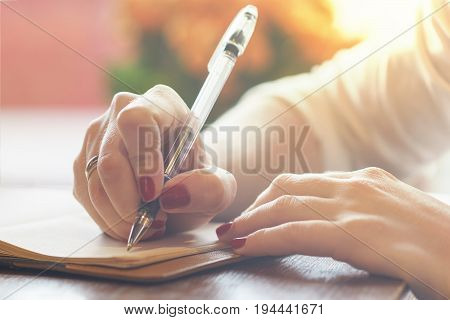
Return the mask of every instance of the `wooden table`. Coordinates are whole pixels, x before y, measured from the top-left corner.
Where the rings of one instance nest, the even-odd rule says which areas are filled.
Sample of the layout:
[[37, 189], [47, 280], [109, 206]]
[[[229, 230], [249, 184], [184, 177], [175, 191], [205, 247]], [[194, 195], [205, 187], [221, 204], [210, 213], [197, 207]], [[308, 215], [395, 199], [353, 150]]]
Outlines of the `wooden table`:
[[295, 255], [283, 258], [257, 258], [160, 284], [150, 285], [143, 285], [66, 275], [53, 272], [36, 277], [39, 272], [31, 271], [27, 272], [4, 269], [0, 269], [0, 297], [11, 299], [401, 299], [408, 298], [410, 294], [406, 284], [401, 281], [382, 277], [369, 276], [366, 272], [355, 269], [344, 263], [337, 262], [329, 258], [319, 258]]

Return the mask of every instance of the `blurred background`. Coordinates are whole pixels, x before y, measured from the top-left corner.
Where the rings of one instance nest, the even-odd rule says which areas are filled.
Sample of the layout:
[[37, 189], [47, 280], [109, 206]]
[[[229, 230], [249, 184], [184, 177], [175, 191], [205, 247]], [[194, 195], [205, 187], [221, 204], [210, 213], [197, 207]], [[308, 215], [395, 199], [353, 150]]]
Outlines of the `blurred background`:
[[[200, 0], [82, 0], [78, 1], [58, 0], [17, 0], [4, 2], [1, 6], [2, 86], [2, 106], [10, 108], [24, 107], [43, 108], [88, 108], [106, 106], [114, 92], [123, 90], [142, 93], [155, 84], [163, 83], [175, 88], [190, 106], [206, 75], [206, 65], [218, 41], [236, 12], [249, 2], [244, 0], [222, 1]], [[257, 83], [309, 70], [311, 66], [331, 57], [339, 49], [349, 47], [373, 33], [390, 32], [407, 23], [412, 0], [388, 1], [356, 0], [254, 0], [250, 2], [258, 7], [260, 16], [254, 36], [221, 96], [219, 112], [234, 103], [245, 90]]]
[[[118, 91], [142, 93], [155, 84], [162, 83], [173, 87], [190, 106], [207, 74], [206, 65], [219, 39], [238, 10], [250, 2], [241, 0], [218, 1], [204, 0], [14, 0], [0, 2], [1, 53], [0, 130], [0, 184], [71, 184], [71, 162], [78, 151], [88, 122], [106, 109], [113, 94]], [[244, 56], [238, 62], [237, 66], [222, 93], [211, 117], [213, 119], [232, 106], [247, 89], [258, 83], [309, 70], [313, 66], [329, 58], [338, 50], [351, 46], [368, 37], [382, 34], [391, 35], [412, 25], [416, 0], [252, 0], [259, 10], [257, 28]]]

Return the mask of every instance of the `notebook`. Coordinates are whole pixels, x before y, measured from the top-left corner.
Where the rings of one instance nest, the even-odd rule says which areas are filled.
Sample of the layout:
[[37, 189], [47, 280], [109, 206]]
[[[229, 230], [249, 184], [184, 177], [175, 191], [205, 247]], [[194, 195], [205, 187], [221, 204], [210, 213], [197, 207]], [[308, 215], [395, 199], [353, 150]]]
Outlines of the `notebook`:
[[171, 279], [203, 270], [243, 260], [243, 258], [233, 253], [226, 244], [218, 242], [215, 233], [216, 224], [211, 223], [192, 231], [167, 236], [159, 240], [143, 241], [130, 252], [126, 252], [126, 243], [105, 236], [76, 200], [68, 189], [4, 188], [0, 189], [0, 265], [12, 268], [30, 268], [46, 271], [50, 270], [106, 278], [144, 282], [158, 282]]

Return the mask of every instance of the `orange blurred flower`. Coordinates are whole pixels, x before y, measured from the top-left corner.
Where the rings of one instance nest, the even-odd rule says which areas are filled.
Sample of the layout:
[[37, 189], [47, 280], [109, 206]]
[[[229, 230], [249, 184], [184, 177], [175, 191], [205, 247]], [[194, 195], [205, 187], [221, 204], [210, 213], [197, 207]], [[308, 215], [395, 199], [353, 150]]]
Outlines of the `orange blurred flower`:
[[[124, 9], [129, 16], [129, 22], [135, 25], [138, 31], [149, 31], [160, 32], [187, 70], [195, 74], [202, 74], [206, 71], [205, 66], [220, 38], [231, 20], [238, 10], [249, 3], [243, 0], [227, 1], [195, 0], [126, 0]], [[347, 47], [355, 43], [354, 39], [347, 39], [334, 28], [332, 7], [328, 0], [253, 0], [252, 4], [258, 7], [259, 13], [257, 28], [246, 52], [238, 66], [240, 70], [258, 71], [270, 64], [273, 56], [273, 49], [270, 40], [270, 27], [276, 26], [295, 43], [299, 54], [312, 63], [316, 63], [328, 58], [340, 48]]]

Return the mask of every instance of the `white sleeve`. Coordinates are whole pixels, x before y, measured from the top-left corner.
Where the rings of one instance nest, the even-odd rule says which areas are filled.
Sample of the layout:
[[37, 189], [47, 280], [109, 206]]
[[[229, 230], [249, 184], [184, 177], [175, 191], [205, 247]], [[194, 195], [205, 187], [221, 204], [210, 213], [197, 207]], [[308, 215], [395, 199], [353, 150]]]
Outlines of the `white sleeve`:
[[285, 78], [258, 86], [253, 92], [271, 92], [284, 100], [284, 104], [296, 106], [307, 118], [321, 145], [325, 170], [352, 170], [369, 166], [376, 166], [384, 168], [400, 177], [405, 177], [437, 157], [450, 147], [450, 6], [448, 0], [428, 0], [420, 7], [416, 26], [394, 40], [395, 34], [388, 39], [366, 41], [350, 49], [341, 51], [330, 60], [315, 68], [309, 73]]

